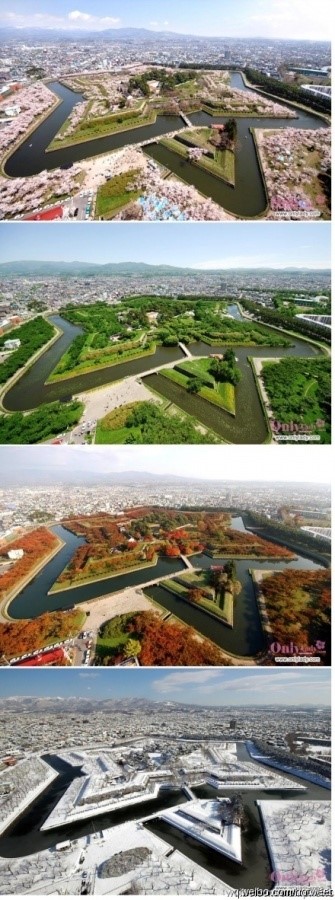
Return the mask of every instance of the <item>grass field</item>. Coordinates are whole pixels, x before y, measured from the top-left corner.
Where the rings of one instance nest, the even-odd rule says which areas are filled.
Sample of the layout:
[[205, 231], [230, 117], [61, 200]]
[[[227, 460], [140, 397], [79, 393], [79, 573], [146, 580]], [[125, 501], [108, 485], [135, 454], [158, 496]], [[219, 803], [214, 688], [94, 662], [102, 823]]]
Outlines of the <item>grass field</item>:
[[66, 122], [60, 131], [60, 135], [64, 134], [64, 139], [60, 141], [57, 134], [49, 146], [48, 150], [58, 149], [64, 147], [108, 136], [110, 134], [125, 132], [138, 127], [154, 124], [158, 113], [154, 110], [149, 110], [145, 113], [140, 110], [120, 110], [114, 113], [107, 115], [89, 118], [87, 114], [73, 132], [66, 134]]
[[74, 367], [60, 373], [55, 370], [47, 380], [47, 384], [68, 379], [75, 376], [84, 374], [104, 368], [112, 368], [122, 363], [130, 362], [136, 359], [153, 355], [156, 350], [156, 343], [151, 343], [149, 347], [140, 349], [133, 348], [123, 351], [116, 356], [103, 354], [99, 357], [97, 357], [90, 362], [87, 359]]
[[[171, 404], [163, 404], [150, 401], [144, 401], [125, 404], [109, 413], [97, 423], [95, 444], [121, 444], [125, 443], [144, 444], [179, 444], [202, 443], [217, 443], [217, 438], [204, 429], [198, 430], [196, 420], [181, 411]], [[136, 422], [131, 422], [132, 413], [138, 414]]]
[[[228, 149], [219, 151], [214, 148], [207, 142], [207, 132], [209, 133], [211, 129], [202, 129], [206, 133], [201, 137], [200, 130], [194, 133], [194, 138], [192, 131], [187, 132], [188, 139], [191, 145], [195, 147], [202, 147], [213, 150], [215, 154], [213, 159], [203, 155], [199, 160], [190, 160], [191, 164], [195, 165], [199, 168], [204, 170], [222, 179], [232, 185], [235, 185], [235, 154], [233, 150]], [[160, 144], [175, 152], [186, 160], [189, 156], [189, 148], [178, 139], [164, 137], [160, 139]]]
[[96, 645], [95, 654], [98, 658], [102, 659], [107, 656], [114, 656], [118, 650], [123, 648], [132, 636], [126, 629], [128, 622], [134, 617], [135, 613], [133, 612], [129, 615], [117, 616], [103, 627], [103, 631], [107, 634], [102, 634], [98, 636]]
[[[216, 406], [223, 408], [231, 414], [235, 416], [235, 389], [233, 385], [227, 382], [216, 383], [208, 371], [211, 361], [208, 359], [186, 362], [171, 369], [165, 369], [161, 371], [162, 376], [166, 377], [178, 384], [187, 390], [189, 379], [193, 377], [197, 377], [206, 379], [206, 383], [198, 392], [199, 396]], [[212, 378], [212, 386], [208, 382]]]
[[201, 598], [196, 604], [188, 599], [188, 592], [191, 587], [207, 587], [206, 577], [200, 572], [198, 578], [196, 573], [192, 573], [193, 577], [189, 579], [189, 572], [185, 576], [180, 578], [185, 582], [185, 586], [175, 579], [167, 579], [162, 582], [161, 586], [166, 589], [171, 591], [181, 597], [187, 602], [206, 611], [211, 613], [224, 621], [231, 627], [233, 626], [233, 595], [226, 591], [222, 603], [218, 604], [205, 597]]
[[131, 191], [130, 186], [135, 183], [139, 174], [139, 170], [132, 170], [112, 178], [99, 187], [96, 200], [95, 215], [96, 218], [110, 218], [114, 215], [127, 204], [136, 201], [141, 194], [141, 190], [136, 188]]

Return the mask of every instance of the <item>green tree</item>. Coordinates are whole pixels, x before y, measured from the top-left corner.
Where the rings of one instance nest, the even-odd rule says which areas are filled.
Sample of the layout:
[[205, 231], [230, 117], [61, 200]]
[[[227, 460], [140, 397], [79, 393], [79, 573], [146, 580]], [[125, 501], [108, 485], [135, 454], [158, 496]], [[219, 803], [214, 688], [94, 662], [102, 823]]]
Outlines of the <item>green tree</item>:
[[202, 382], [200, 378], [195, 377], [188, 379], [187, 387], [187, 391], [190, 393], [197, 393], [201, 390], [202, 384]]
[[126, 657], [139, 657], [141, 650], [141, 644], [138, 640], [130, 638], [126, 643], [124, 647], [124, 650]]

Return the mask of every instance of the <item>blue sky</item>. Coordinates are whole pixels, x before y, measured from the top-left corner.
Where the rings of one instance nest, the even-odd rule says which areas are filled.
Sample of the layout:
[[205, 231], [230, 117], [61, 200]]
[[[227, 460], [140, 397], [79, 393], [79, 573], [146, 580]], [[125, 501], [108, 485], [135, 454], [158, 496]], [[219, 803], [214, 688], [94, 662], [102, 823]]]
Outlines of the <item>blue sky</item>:
[[72, 224], [12, 223], [0, 225], [0, 262], [26, 259], [98, 262], [138, 261], [155, 264], [161, 263], [205, 268], [270, 267], [282, 268], [291, 267], [326, 268], [330, 267], [330, 223], [250, 223], [202, 223], [179, 224], [172, 227], [170, 223], [146, 224], [118, 224], [76, 223]]
[[272, 446], [270, 452], [266, 445], [246, 448], [242, 445], [207, 446], [204, 459], [204, 447], [195, 445], [178, 445], [173, 447], [161, 445], [109, 447], [89, 446], [56, 446], [36, 445], [30, 448], [18, 445], [1, 447], [0, 487], [4, 487], [9, 479], [12, 484], [17, 471], [20, 483], [36, 483], [39, 477], [49, 478], [54, 483], [71, 482], [71, 473], [81, 473], [82, 484], [89, 483], [89, 475], [99, 473], [103, 476], [109, 473], [126, 471], [176, 475], [184, 477], [244, 481], [272, 481], [327, 483], [331, 482], [331, 454], [333, 449], [329, 446], [319, 447], [311, 444], [306, 453], [306, 444], [291, 446]]
[[293, 39], [330, 40], [329, 24], [331, 11], [331, 0], [320, 0], [316, 3], [309, 3], [304, 0], [221, 0], [169, 0], [93, 0], [78, 0], [78, 6], [71, 0], [16, 0], [11, 0], [0, 16], [1, 24], [20, 26], [42, 26], [68, 29], [74, 26], [83, 30], [103, 30], [107, 28], [130, 27], [143, 27], [152, 30], [167, 30], [175, 32], [209, 36], [227, 36], [284, 38]]
[[89, 672], [67, 669], [43, 669], [43, 678], [40, 671], [3, 669], [0, 683], [0, 696], [83, 697], [102, 699], [109, 698], [138, 697], [164, 701], [173, 700], [192, 703], [220, 706], [229, 705], [294, 705], [301, 704], [330, 705], [330, 672], [326, 669], [255, 670], [251, 669], [234, 670], [190, 668], [186, 669], [121, 669], [112, 669]]

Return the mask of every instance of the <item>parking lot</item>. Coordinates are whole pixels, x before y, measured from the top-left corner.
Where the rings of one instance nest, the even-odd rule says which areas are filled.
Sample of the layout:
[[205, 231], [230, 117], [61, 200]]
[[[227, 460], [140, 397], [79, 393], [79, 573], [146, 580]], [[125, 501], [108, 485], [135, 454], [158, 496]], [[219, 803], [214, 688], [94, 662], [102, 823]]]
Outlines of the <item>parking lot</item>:
[[87, 192], [81, 192], [63, 203], [64, 214], [64, 218], [76, 219], [79, 221], [87, 220], [91, 218], [93, 207], [93, 191]]
[[73, 650], [73, 666], [89, 666], [92, 662], [94, 653], [93, 642], [93, 633], [90, 631], [84, 631], [79, 634], [74, 643]]

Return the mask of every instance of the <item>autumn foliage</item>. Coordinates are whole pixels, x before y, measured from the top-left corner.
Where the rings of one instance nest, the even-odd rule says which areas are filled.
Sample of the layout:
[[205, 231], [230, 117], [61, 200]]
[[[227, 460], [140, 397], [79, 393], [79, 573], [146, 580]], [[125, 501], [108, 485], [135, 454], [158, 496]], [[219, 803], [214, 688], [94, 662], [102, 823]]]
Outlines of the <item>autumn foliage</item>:
[[189, 511], [159, 508], [139, 507], [116, 517], [108, 514], [74, 516], [64, 521], [64, 526], [77, 535], [85, 538], [86, 544], [77, 549], [71, 561], [58, 579], [58, 585], [63, 587], [90, 579], [112, 576], [154, 561], [157, 554], [173, 559], [183, 555], [188, 556], [205, 551], [214, 556], [234, 556], [257, 558], [293, 559], [293, 555], [289, 550], [253, 534], [229, 529], [230, 515], [220, 511]]
[[175, 623], [163, 622], [155, 613], [143, 612], [136, 615], [128, 627], [131, 632], [136, 633], [141, 644], [141, 651], [139, 655], [139, 660], [143, 666], [170, 666], [189, 665], [200, 666], [205, 665], [212, 666], [229, 664], [219, 649], [208, 640], [200, 640], [192, 628]]
[[68, 611], [57, 611], [44, 614], [32, 620], [24, 620], [12, 622], [0, 623], [0, 656], [10, 659], [42, 648], [60, 640], [64, 640], [77, 634], [79, 627], [78, 613], [75, 609]]
[[255, 558], [263, 557], [268, 558], [288, 559], [289, 560], [294, 558], [294, 554], [287, 548], [266, 540], [252, 533], [236, 531], [232, 529], [226, 529], [220, 539], [216, 540], [214, 535], [214, 540], [207, 542], [211, 544], [212, 550], [216, 555], [243, 556]]
[[22, 558], [15, 561], [13, 565], [5, 573], [0, 576], [0, 598], [4, 599], [12, 589], [19, 585], [21, 580], [33, 573], [35, 566], [58, 547], [58, 539], [55, 534], [44, 527], [40, 527], [1, 547], [0, 552], [7, 555], [8, 551], [20, 548], [24, 550], [24, 554]]
[[311, 645], [320, 640], [329, 641], [330, 633], [331, 578], [329, 569], [307, 570], [288, 569], [284, 572], [275, 573], [261, 581], [261, 590], [265, 599], [274, 639], [284, 644], [288, 644], [291, 639], [294, 643]]

